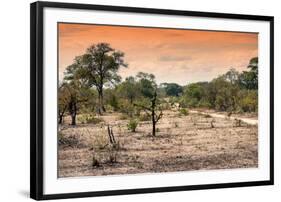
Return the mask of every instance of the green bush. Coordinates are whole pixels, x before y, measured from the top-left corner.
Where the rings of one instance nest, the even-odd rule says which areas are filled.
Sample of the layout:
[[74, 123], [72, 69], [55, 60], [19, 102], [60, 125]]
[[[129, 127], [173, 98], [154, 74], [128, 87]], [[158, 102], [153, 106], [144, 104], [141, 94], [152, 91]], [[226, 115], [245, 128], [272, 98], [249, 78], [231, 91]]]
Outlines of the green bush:
[[241, 108], [243, 112], [253, 112], [257, 111], [257, 97], [256, 99], [251, 97], [252, 96], [247, 96], [242, 99], [240, 105], [241, 103]]
[[119, 107], [120, 112], [123, 113], [124, 113], [131, 117], [134, 115], [135, 111], [135, 107], [130, 103], [126, 100], [122, 99], [120, 102]]
[[184, 108], [183, 108], [179, 109], [179, 111], [180, 115], [187, 116], [189, 113], [188, 109]]
[[239, 96], [238, 107], [240, 112], [256, 112], [258, 109], [258, 94], [257, 90], [243, 90], [239, 92]]
[[139, 119], [141, 121], [150, 121], [151, 119], [151, 118], [148, 114], [144, 113], [145, 114], [140, 114]]
[[98, 118], [91, 114], [83, 114], [78, 116], [78, 121], [82, 123], [82, 124], [86, 124], [90, 123], [95, 124], [99, 123], [103, 121], [102, 119]]
[[129, 131], [130, 130], [132, 132], [136, 132], [136, 129], [138, 125], [138, 121], [134, 119], [131, 119], [127, 125]]

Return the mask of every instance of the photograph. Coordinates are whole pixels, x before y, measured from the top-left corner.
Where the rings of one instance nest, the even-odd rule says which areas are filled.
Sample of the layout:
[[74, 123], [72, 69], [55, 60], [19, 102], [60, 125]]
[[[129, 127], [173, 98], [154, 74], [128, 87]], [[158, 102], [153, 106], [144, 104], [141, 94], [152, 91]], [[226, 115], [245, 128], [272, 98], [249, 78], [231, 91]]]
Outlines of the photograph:
[[162, 27], [154, 27], [62, 22], [57, 22], [57, 126], [57, 178], [95, 176], [132, 175], [147, 173], [182, 172], [236, 169], [250, 169], [259, 167], [258, 132], [258, 123], [259, 57], [259, 33], [217, 30], [185, 29]]

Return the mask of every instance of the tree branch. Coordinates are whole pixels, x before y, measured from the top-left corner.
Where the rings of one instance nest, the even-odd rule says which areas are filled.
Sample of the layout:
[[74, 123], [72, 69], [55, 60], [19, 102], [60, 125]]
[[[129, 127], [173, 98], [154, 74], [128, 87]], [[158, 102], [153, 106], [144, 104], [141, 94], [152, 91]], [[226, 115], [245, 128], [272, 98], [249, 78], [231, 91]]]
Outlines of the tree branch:
[[160, 113], [158, 116], [156, 114], [156, 123], [162, 118], [163, 114], [162, 109]]
[[138, 107], [142, 107], [140, 108], [147, 110], [151, 112], [153, 110], [151, 108], [138, 104], [134, 103], [133, 105]]

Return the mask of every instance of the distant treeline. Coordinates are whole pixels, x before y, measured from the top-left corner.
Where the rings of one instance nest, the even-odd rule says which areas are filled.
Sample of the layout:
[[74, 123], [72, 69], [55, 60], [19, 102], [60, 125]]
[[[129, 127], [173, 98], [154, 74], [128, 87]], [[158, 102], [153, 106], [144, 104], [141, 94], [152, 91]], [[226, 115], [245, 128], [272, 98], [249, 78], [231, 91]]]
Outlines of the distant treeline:
[[90, 46], [84, 54], [75, 58], [73, 64], [67, 67], [63, 81], [60, 84], [58, 94], [59, 104], [59, 124], [67, 113], [72, 119], [72, 125], [76, 125], [76, 115], [79, 113], [85, 113], [102, 114], [107, 111], [116, 111], [127, 115], [130, 117], [137, 117], [141, 116], [143, 111], [148, 115], [154, 126], [163, 115], [162, 111], [174, 104], [181, 108], [190, 108], [201, 107], [214, 109], [222, 111], [241, 112], [256, 112], [258, 107], [258, 57], [250, 59], [247, 71], [239, 72], [233, 69], [218, 77], [209, 82], [201, 82], [193, 83], [183, 86], [173, 83], [163, 83], [157, 86], [155, 75], [143, 72], [139, 72], [136, 76], [127, 77], [123, 81], [118, 74], [118, 69], [128, 67], [124, 60], [124, 53], [111, 48], [109, 44], [104, 43], [100, 43], [95, 45]]

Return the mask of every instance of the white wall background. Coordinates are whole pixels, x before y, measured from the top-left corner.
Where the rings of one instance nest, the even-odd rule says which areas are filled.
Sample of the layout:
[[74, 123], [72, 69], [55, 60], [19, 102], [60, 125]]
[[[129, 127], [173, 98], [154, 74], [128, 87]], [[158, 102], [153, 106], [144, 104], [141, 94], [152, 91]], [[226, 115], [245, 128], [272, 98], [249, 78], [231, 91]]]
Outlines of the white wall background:
[[[6, 0], [1, 2], [0, 13], [0, 101], [0, 201], [15, 201], [19, 202], [29, 200], [29, 108], [29, 6], [30, 0], [14, 0], [10, 1]], [[281, 103], [281, 92], [278, 87], [281, 86], [281, 69], [278, 67], [281, 66], [280, 54], [281, 50], [281, 17], [279, 0], [252, 0], [231, 0], [227, 1], [223, 0], [214, 0], [210, 1], [206, 0], [175, 0], [171, 1], [157, 0], [136, 0], [132, 1], [126, 0], [87, 0], [79, 1], [72, 0], [72, 2], [98, 4], [143, 7], [162, 8], [188, 10], [218, 12], [222, 12], [246, 14], [271, 15], [275, 16], [275, 103]], [[275, 186], [270, 186], [209, 190], [152, 194], [135, 195], [127, 196], [102, 197], [98, 198], [71, 199], [67, 201], [94, 201], [106, 202], [113, 201], [118, 202], [135, 201], [133, 202], [144, 201], [204, 201], [226, 201], [230, 202], [235, 201], [277, 201], [281, 194], [281, 188], [280, 184], [281, 180], [280, 172], [281, 168], [281, 160], [280, 156], [281, 150], [280, 144], [281, 120], [281, 105], [275, 104]]]

